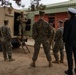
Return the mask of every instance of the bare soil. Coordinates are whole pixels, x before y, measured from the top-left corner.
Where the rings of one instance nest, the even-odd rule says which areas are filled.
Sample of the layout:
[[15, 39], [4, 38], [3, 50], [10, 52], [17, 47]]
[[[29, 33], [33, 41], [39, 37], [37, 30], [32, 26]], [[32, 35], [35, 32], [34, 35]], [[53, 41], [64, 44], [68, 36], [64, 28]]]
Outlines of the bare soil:
[[[65, 57], [64, 64], [59, 63], [61, 64], [54, 64], [54, 62], [52, 67], [48, 67], [48, 62], [44, 53], [43, 48], [40, 49], [40, 52], [38, 58], [36, 62], [36, 68], [32, 68], [30, 65], [30, 64], [32, 61], [33, 51], [34, 51], [33, 47], [28, 46], [28, 47], [31, 52], [32, 53], [29, 53], [25, 54], [21, 48], [15, 49], [13, 49], [13, 58], [15, 58], [15, 61], [10, 62], [8, 61], [4, 61], [3, 58], [2, 52], [0, 52], [0, 75], [65, 75], [64, 72], [67, 68], [66, 54]], [[51, 52], [52, 58], [52, 62], [54, 59], [53, 54]], [[26, 50], [28, 53], [27, 49]]]

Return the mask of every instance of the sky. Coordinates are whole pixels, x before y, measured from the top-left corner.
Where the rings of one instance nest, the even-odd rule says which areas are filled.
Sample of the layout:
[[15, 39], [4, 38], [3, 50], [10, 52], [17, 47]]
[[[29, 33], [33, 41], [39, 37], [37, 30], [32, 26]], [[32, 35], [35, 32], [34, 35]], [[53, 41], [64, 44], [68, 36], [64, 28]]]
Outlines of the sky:
[[[41, 3], [45, 5], [50, 4], [52, 4], [60, 2], [68, 1], [70, 0], [41, 0], [40, 3], [41, 5]], [[25, 6], [24, 8], [28, 8], [30, 6], [31, 0], [22, 0], [21, 3], [22, 5], [26, 5]], [[21, 10], [19, 9], [24, 9], [22, 7], [16, 6], [18, 5], [14, 2], [16, 1], [10, 0], [8, 1], [12, 2], [12, 4], [13, 8]]]

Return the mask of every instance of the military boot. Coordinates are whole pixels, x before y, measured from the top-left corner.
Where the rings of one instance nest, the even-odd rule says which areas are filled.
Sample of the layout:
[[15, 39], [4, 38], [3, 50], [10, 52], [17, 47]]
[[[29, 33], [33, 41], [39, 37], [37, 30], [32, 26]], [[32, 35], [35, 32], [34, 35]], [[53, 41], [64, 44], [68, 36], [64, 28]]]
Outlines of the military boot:
[[76, 75], [76, 67], [74, 70], [74, 71]]
[[35, 68], [36, 67], [35, 62], [34, 60], [30, 65], [31, 67]]
[[4, 54], [3, 57], [4, 57], [4, 61], [7, 61], [8, 59], [6, 54]]
[[13, 61], [16, 60], [11, 57], [13, 56], [9, 56], [9, 61]]
[[52, 62], [50, 60], [49, 62], [49, 67], [51, 67], [52, 66]]
[[4, 58], [4, 61], [7, 61], [8, 59], [9, 58]]
[[66, 70], [65, 73], [65, 74], [69, 75], [73, 75], [73, 72], [71, 71]]
[[60, 60], [60, 63], [64, 63], [64, 61], [62, 60]]
[[52, 63], [56, 63], [59, 64], [60, 63], [59, 60], [54, 60], [56, 61], [52, 61]]

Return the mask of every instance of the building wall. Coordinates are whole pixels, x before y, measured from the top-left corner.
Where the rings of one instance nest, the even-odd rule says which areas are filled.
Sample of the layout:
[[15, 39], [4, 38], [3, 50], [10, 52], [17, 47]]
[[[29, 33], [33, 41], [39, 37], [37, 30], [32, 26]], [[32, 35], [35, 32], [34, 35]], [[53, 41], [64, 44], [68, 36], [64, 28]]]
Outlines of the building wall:
[[[55, 13], [55, 17], [54, 15], [55, 21], [54, 20], [55, 26], [56, 30], [58, 27], [58, 21], [61, 20], [66, 20], [64, 19], [68, 18], [68, 16], [66, 12], [61, 12], [63, 13]], [[48, 20], [49, 17], [47, 13], [44, 18], [48, 23], [49, 19]], [[35, 15], [34, 22], [35, 22], [39, 19], [39, 15]], [[51, 17], [51, 16], [50, 15], [50, 17]]]
[[[37, 22], [39, 18], [39, 15], [35, 15], [34, 20], [34, 22]], [[45, 13], [44, 20], [48, 22], [48, 15], [46, 14]]]
[[55, 27], [57, 30], [58, 26], [58, 21], [61, 20], [65, 21], [66, 18], [68, 18], [68, 16], [66, 12], [62, 13], [56, 13], [55, 16]]

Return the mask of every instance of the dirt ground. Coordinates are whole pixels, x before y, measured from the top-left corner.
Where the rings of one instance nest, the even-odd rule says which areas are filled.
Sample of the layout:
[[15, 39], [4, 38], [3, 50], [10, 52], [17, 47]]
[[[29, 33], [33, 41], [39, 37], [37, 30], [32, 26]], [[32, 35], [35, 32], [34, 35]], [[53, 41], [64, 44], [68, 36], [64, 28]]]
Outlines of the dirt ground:
[[[46, 57], [42, 48], [40, 50], [39, 56], [37, 61], [36, 62], [36, 68], [34, 68], [30, 67], [30, 63], [32, 62], [32, 58], [33, 52], [34, 51], [33, 47], [28, 46], [28, 47], [31, 52], [31, 53], [24, 54], [23, 50], [21, 48], [15, 49], [13, 51], [13, 58], [15, 58], [15, 61], [11, 62], [7, 61], [4, 61], [3, 58], [2, 52], [0, 52], [0, 75], [65, 75], [64, 72], [67, 68], [67, 64], [66, 57], [65, 55], [65, 59], [64, 64], [59, 63], [61, 64], [53, 64], [53, 66], [52, 67], [48, 67], [48, 63], [46, 59]], [[54, 60], [53, 54], [51, 52], [52, 56], [52, 60]]]

